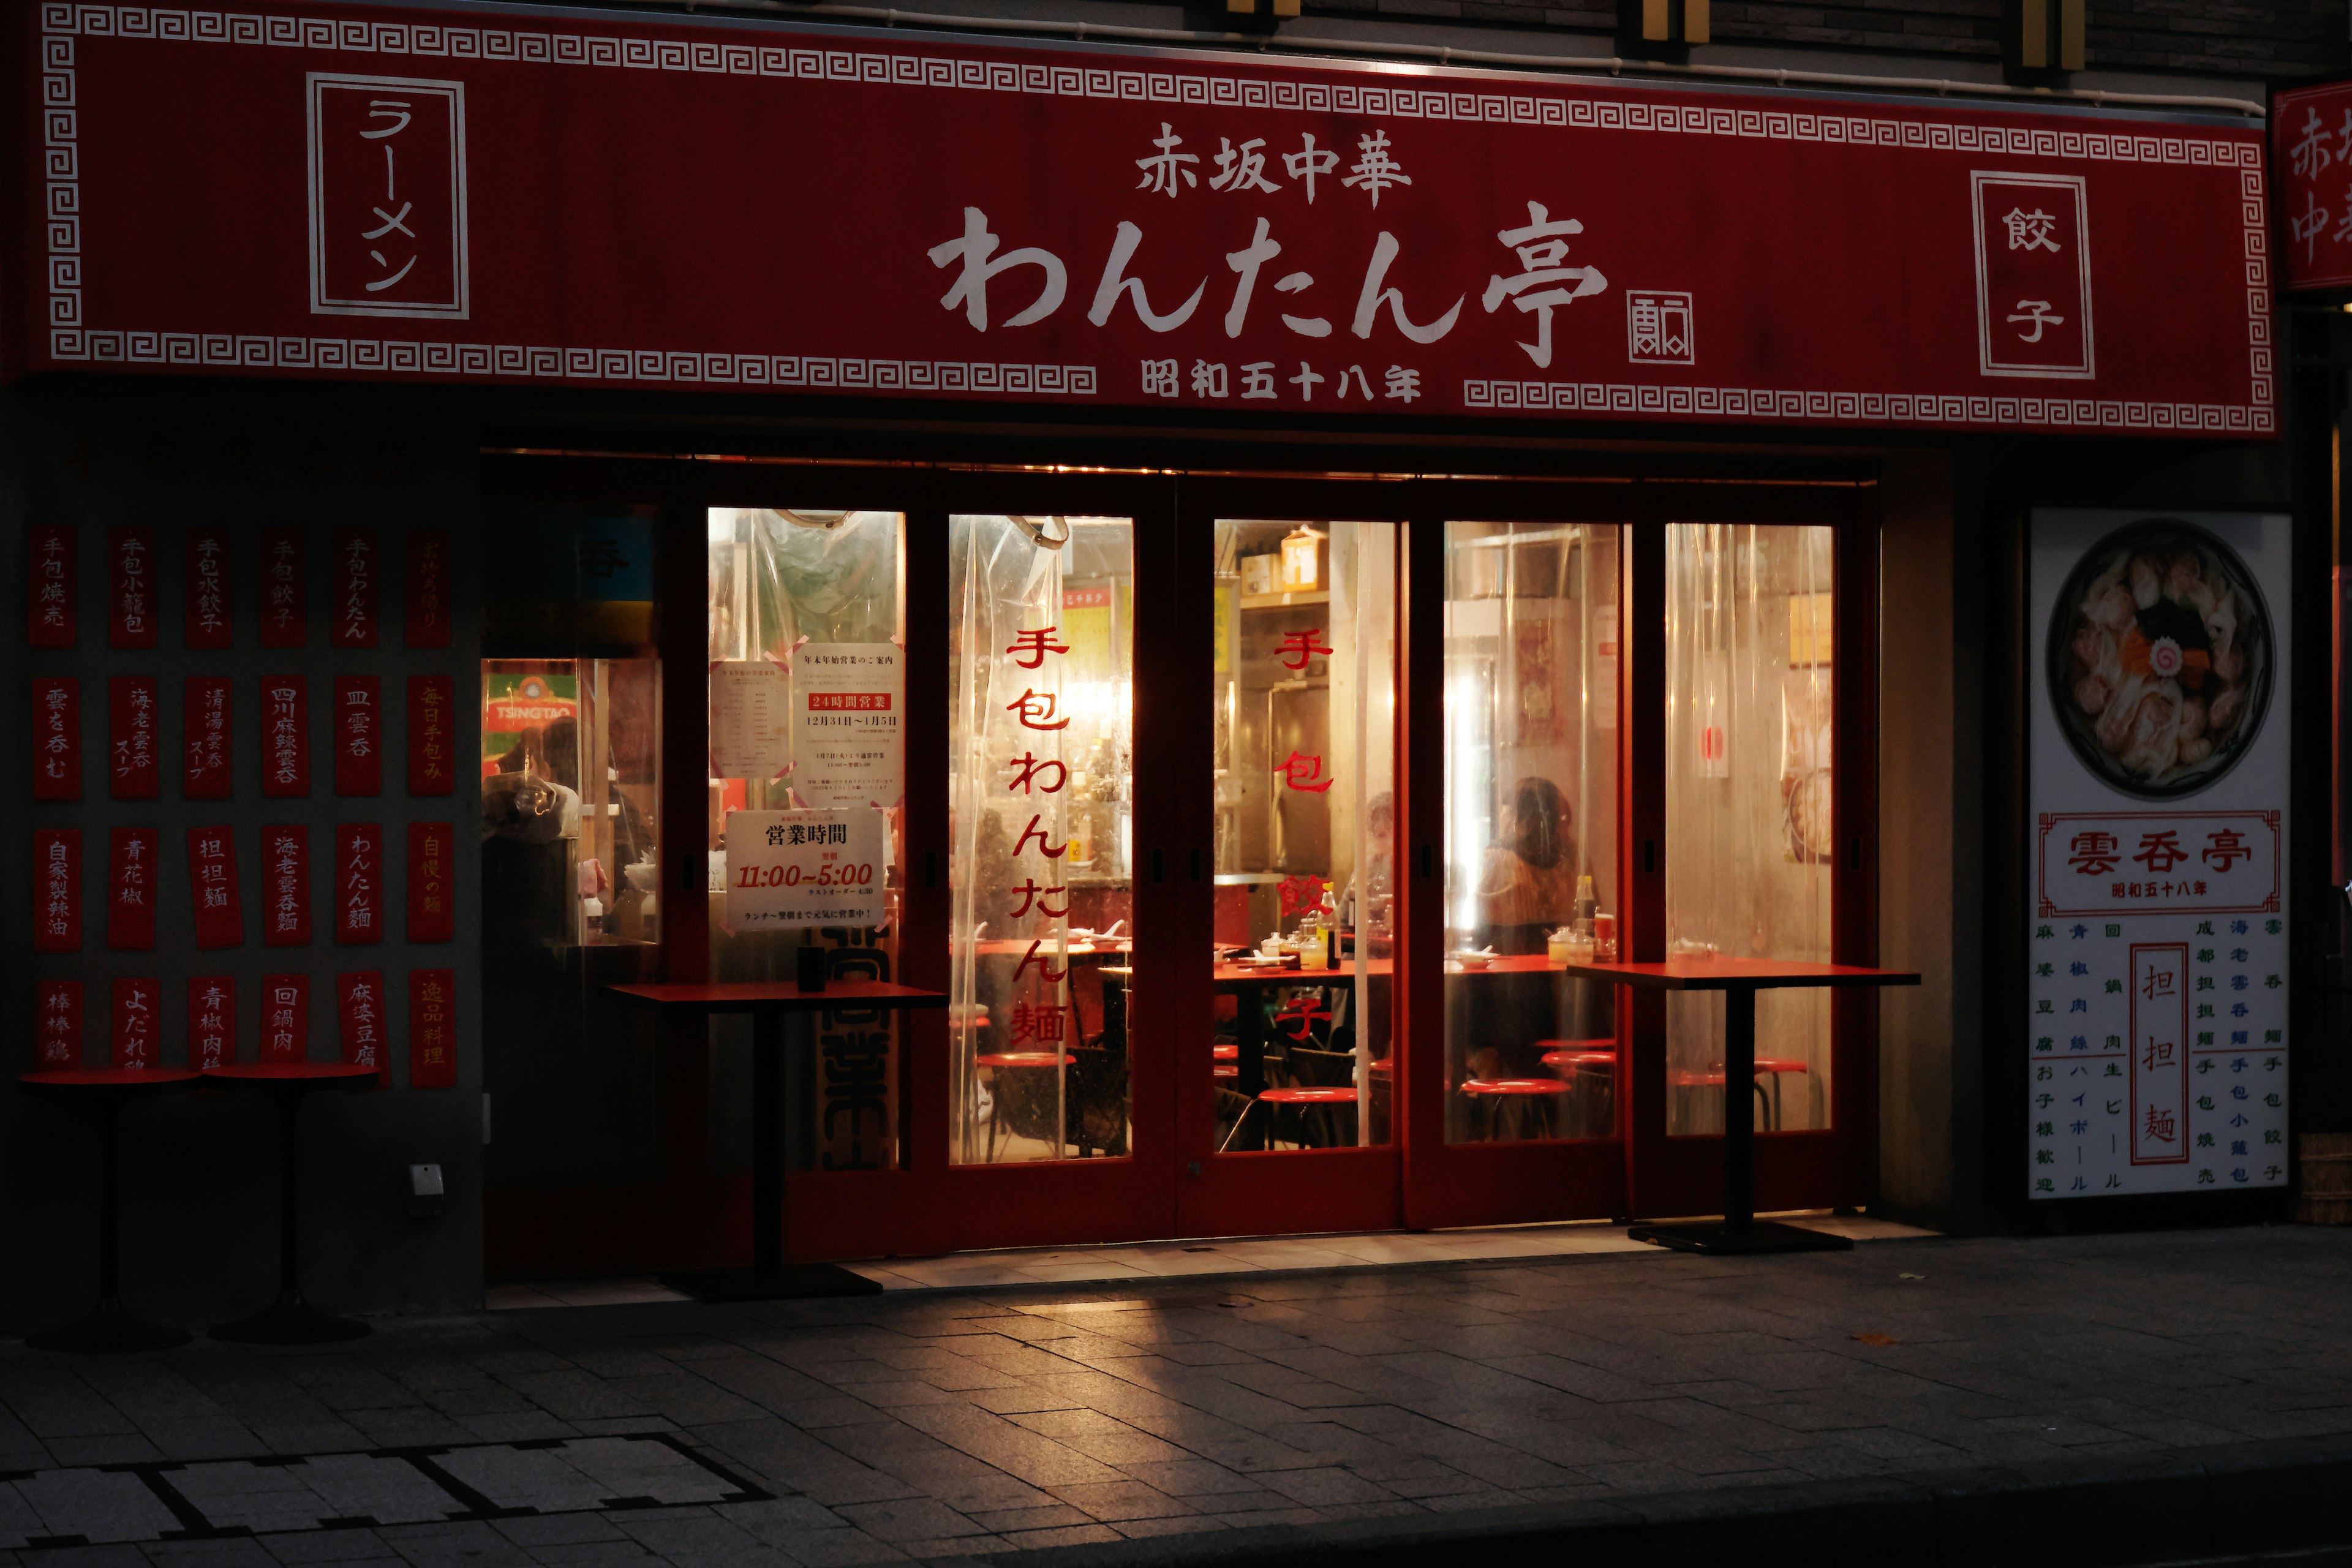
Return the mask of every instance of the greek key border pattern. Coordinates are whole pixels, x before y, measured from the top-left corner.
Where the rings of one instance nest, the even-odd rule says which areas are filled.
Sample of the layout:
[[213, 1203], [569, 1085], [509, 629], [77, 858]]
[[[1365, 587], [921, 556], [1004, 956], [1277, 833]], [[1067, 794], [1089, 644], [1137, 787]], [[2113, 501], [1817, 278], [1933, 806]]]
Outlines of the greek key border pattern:
[[[438, 343], [89, 330], [83, 314], [76, 36], [340, 50], [408, 56], [792, 78], [1045, 95], [1885, 146], [1984, 153], [2237, 168], [2241, 171], [2252, 403], [2247, 406], [1465, 380], [1465, 404], [1472, 408], [1710, 415], [1738, 417], [1853, 417], [1942, 423], [2021, 423], [2093, 428], [2271, 433], [2274, 394], [2265, 198], [2260, 139], [2152, 136], [1577, 98], [1024, 64], [859, 49], [819, 49], [286, 16], [42, 0], [43, 160], [52, 357], [105, 363], [678, 382], [715, 384], [1093, 395], [1094, 367]], [[2042, 409], [2011, 421], [1976, 408]]]
[[1642, 384], [1465, 380], [1464, 403], [1473, 409], [1814, 421], [2127, 430], [2149, 433], [2266, 435], [2274, 429], [2275, 415], [2268, 406], [2124, 401], [2086, 398], [1841, 393]]
[[1094, 366], [655, 351], [572, 349], [406, 341], [74, 330], [52, 332], [56, 357], [107, 363], [404, 374], [498, 375], [548, 379], [684, 383], [725, 386], [1091, 396], [1098, 387]]

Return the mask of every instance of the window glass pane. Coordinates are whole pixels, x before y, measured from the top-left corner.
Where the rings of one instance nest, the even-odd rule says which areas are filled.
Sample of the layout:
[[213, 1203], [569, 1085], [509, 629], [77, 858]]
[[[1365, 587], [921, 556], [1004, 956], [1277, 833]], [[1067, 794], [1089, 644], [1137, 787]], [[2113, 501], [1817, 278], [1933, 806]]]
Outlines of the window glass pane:
[[1615, 1134], [1617, 1066], [1613, 988], [1565, 977], [1559, 966], [1569, 959], [1615, 956], [1621, 530], [1614, 525], [1449, 522], [1445, 619], [1447, 1139], [1456, 1142], [1608, 1137]]
[[[708, 512], [708, 598], [711, 756], [709, 798], [710, 976], [715, 982], [791, 980], [803, 944], [825, 948], [829, 975], [845, 979], [897, 979], [904, 785], [899, 650], [903, 626], [903, 516], [895, 512], [719, 508]], [[880, 812], [880, 918], [870, 925], [833, 923], [729, 929], [725, 852], [731, 813], [806, 811]], [[787, 1163], [797, 1168], [847, 1170], [886, 1167], [897, 1161], [897, 1014], [844, 1007], [817, 1015], [814, 1071], [788, 1063]], [[748, 1124], [739, 1109], [750, 1091], [749, 1019], [715, 1018], [711, 1138], [722, 1166], [748, 1159]]]
[[[1679, 523], [1669, 528], [1667, 549], [1667, 934], [1669, 954], [1829, 962], [1831, 958], [1832, 530], [1817, 526]], [[1830, 1005], [1826, 989], [1776, 989], [1757, 994], [1755, 1117], [1759, 1129], [1820, 1129], [1829, 1125]], [[1722, 994], [1668, 994], [1668, 1131], [1709, 1134], [1722, 1131]]]
[[1400, 529], [1390, 522], [1219, 521], [1213, 626], [1216, 1005], [1211, 1085], [1221, 1151], [1343, 1147], [1384, 1142], [1390, 1138], [1394, 830], [1394, 629]]
[[964, 1163], [1127, 1156], [1130, 1146], [1129, 1046], [1126, 1021], [1132, 931], [1131, 842], [1133, 525], [1128, 519], [977, 515], [950, 519], [950, 1033], [954, 1105], [952, 1158]]

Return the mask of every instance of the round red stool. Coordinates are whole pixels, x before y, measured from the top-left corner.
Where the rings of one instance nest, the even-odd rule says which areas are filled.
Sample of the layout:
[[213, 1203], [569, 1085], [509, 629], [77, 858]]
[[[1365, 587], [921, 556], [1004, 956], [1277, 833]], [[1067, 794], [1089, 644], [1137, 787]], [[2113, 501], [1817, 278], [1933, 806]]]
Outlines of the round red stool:
[[1304, 1110], [1330, 1109], [1344, 1105], [1353, 1108], [1359, 1098], [1357, 1089], [1351, 1086], [1325, 1087], [1280, 1087], [1261, 1090], [1237, 1118], [1219, 1150], [1221, 1153], [1229, 1149], [1246, 1120], [1250, 1110], [1260, 1104], [1268, 1105], [1271, 1115], [1286, 1105]]
[[[1768, 1131], [1779, 1131], [1781, 1121], [1780, 1076], [1809, 1071], [1808, 1064], [1798, 1059], [1758, 1057], [1755, 1061], [1756, 1090], [1759, 1100], [1765, 1102]], [[1722, 1088], [1724, 1076], [1723, 1063], [1716, 1062], [1704, 1073], [1689, 1069], [1677, 1069], [1669, 1075], [1673, 1088]], [[1771, 1083], [1769, 1093], [1765, 1086], [1768, 1075]]]
[[1557, 1079], [1470, 1079], [1461, 1083], [1459, 1090], [1482, 1107], [1486, 1123], [1486, 1137], [1491, 1141], [1497, 1131], [1498, 1107], [1507, 1104], [1544, 1106], [1547, 1137], [1556, 1132], [1556, 1123], [1550, 1108], [1568, 1093], [1568, 1083]]
[[103, 1123], [98, 1303], [79, 1321], [26, 1336], [32, 1348], [72, 1352], [117, 1352], [163, 1349], [187, 1342], [191, 1336], [185, 1330], [150, 1323], [126, 1310], [120, 1299], [117, 1131], [121, 1109], [132, 1099], [191, 1087], [199, 1076], [191, 1070], [159, 1068], [48, 1069], [22, 1075], [17, 1081], [21, 1091], [51, 1097], [73, 1097], [98, 1109]]
[[375, 1079], [379, 1069], [363, 1064], [296, 1061], [227, 1064], [205, 1070], [203, 1078], [268, 1095], [278, 1107], [280, 1125], [279, 1196], [280, 1222], [280, 1278], [275, 1300], [258, 1313], [208, 1331], [212, 1338], [226, 1342], [278, 1344], [331, 1342], [367, 1336], [373, 1330], [364, 1322], [327, 1313], [308, 1303], [300, 1289], [299, 1219], [297, 1138], [300, 1103], [307, 1094], [322, 1087], [358, 1090]]

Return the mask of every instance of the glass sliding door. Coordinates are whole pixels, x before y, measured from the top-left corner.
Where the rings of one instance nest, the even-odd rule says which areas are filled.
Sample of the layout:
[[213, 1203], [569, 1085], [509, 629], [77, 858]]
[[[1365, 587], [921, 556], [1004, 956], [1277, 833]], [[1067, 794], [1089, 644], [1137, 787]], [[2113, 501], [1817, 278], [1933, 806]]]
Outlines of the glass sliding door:
[[950, 1158], [961, 1166], [1129, 1157], [1133, 1117], [1129, 1016], [1134, 907], [1132, 800], [1135, 538], [1130, 519], [1087, 516], [977, 514], [949, 518]]
[[1450, 1143], [1609, 1138], [1617, 1131], [1619, 1067], [1612, 988], [1564, 976], [1563, 962], [1617, 955], [1619, 694], [1622, 529], [1612, 523], [1447, 523], [1444, 619], [1444, 918], [1445, 1137]]
[[[1666, 930], [1668, 955], [1832, 961], [1834, 531], [1823, 525], [1674, 523], [1666, 538]], [[1832, 1100], [1830, 992], [1790, 989], [1758, 994], [1754, 1117], [1760, 1131], [1826, 1130]], [[1667, 999], [1667, 1131], [1671, 1134], [1720, 1133], [1724, 1116], [1721, 994], [1675, 993]]]
[[1209, 1098], [1216, 1152], [1233, 1153], [1385, 1145], [1391, 1135], [1396, 858], [1394, 642], [1401, 530], [1396, 523], [1219, 519], [1213, 524], [1215, 590], [1206, 633], [1213, 638], [1212, 764], [1201, 784], [1213, 793], [1213, 954], [1208, 977], [1215, 994], [1209, 1081], [1182, 1089]]

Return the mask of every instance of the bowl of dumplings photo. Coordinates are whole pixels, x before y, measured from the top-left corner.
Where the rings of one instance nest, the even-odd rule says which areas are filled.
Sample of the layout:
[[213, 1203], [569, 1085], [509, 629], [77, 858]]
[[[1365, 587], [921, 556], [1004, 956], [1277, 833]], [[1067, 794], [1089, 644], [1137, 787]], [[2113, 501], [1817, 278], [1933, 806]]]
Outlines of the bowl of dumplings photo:
[[2215, 536], [2184, 522], [2157, 518], [2116, 531], [2088, 551], [2068, 576], [2053, 616], [2047, 661], [2051, 700], [2062, 732], [2088, 770], [2123, 793], [2147, 799], [2177, 799], [2211, 785], [2243, 754], [2261, 727], [2270, 698], [2276, 652], [2271, 622], [2260, 592], [2240, 557]]

